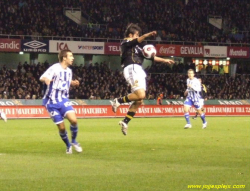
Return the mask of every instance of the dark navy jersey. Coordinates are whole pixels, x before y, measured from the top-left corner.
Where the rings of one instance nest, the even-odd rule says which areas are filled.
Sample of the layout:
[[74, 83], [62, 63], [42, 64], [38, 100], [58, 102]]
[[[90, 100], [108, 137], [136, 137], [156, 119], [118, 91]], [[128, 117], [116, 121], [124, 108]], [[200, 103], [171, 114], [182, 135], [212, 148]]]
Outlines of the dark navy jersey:
[[140, 43], [136, 40], [138, 39], [129, 40], [131, 39], [124, 39], [121, 44], [121, 64], [122, 68], [123, 68], [131, 64], [135, 64], [142, 65], [143, 61], [144, 61], [144, 57], [142, 53], [143, 48], [146, 44], [142, 42], [143, 43]]
[[206, 99], [207, 97], [207, 89], [205, 85], [203, 83], [201, 86], [201, 90], [200, 94], [203, 99]]

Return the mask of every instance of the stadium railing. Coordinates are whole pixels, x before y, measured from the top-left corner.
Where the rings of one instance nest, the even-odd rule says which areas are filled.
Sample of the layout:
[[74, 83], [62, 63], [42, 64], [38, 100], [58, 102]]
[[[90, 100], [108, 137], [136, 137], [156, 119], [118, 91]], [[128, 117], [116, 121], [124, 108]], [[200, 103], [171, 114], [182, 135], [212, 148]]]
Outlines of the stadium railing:
[[[54, 36], [50, 36], [30, 35], [16, 35], [4, 34], [0, 34], [0, 38], [19, 39], [24, 39], [43, 40], [52, 40], [79, 41], [84, 41], [103, 42], [120, 42], [124, 39], [106, 38], [96, 38], [76, 37], [72, 37]], [[250, 46], [250, 43], [234, 43], [214, 42], [205, 42], [185, 41], [173, 41], [163, 40], [159, 41], [155, 40], [146, 40], [147, 43], [158, 44], [166, 44], [185, 45], [201, 45], [228, 46], [242, 46], [242, 47], [246, 46]]]

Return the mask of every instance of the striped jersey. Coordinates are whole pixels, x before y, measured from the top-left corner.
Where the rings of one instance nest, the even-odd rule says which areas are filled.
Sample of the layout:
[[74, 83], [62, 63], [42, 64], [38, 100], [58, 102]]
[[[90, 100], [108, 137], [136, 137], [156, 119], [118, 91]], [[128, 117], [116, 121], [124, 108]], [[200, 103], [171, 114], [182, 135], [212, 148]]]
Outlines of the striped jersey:
[[187, 98], [191, 99], [193, 101], [199, 101], [200, 98], [201, 100], [201, 94], [200, 96], [201, 89], [201, 85], [200, 81], [196, 78], [194, 77], [192, 80], [188, 78], [187, 81], [187, 85], [190, 84], [192, 85], [192, 88], [189, 87], [187, 88], [188, 92]]
[[69, 90], [72, 79], [72, 71], [71, 69], [67, 67], [66, 69], [62, 68], [61, 64], [59, 63], [57, 63], [48, 68], [40, 78], [40, 79], [44, 77], [45, 77], [51, 80], [50, 84], [51, 85], [47, 86], [43, 99], [43, 105], [49, 104], [51, 103], [55, 104], [63, 101], [63, 99], [68, 99], [69, 95]]

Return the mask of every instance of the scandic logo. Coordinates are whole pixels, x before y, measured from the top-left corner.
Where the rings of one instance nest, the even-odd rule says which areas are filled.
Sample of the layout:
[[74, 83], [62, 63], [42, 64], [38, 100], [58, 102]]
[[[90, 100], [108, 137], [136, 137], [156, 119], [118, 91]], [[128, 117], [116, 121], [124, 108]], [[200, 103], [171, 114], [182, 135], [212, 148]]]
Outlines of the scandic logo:
[[1, 42], [0, 45], [0, 49], [6, 49], [15, 50], [19, 50], [19, 43], [17, 43], [17, 42], [13, 40], [14, 41], [8, 42]]
[[31, 48], [36, 49], [46, 46], [46, 44], [35, 40], [33, 41], [29, 41], [31, 42], [24, 43], [24, 45]]
[[78, 49], [89, 50], [102, 50], [105, 48], [102, 46], [83, 46], [79, 45], [78, 48]]
[[234, 50], [232, 47], [229, 51], [229, 56], [247, 56], [247, 51], [245, 50], [239, 49], [241, 50]]

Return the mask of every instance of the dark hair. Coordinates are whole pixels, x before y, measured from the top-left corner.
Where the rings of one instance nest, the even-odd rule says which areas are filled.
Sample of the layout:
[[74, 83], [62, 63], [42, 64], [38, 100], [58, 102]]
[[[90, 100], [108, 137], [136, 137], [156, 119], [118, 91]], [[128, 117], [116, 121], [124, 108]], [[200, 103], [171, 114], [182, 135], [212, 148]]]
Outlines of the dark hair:
[[125, 37], [129, 37], [129, 34], [135, 34], [137, 30], [140, 36], [142, 31], [141, 32], [141, 28], [136, 24], [132, 23], [128, 25], [125, 31], [124, 35]]
[[61, 50], [58, 55], [59, 62], [62, 62], [63, 61], [63, 57], [67, 57], [67, 53], [72, 51], [70, 50]]

